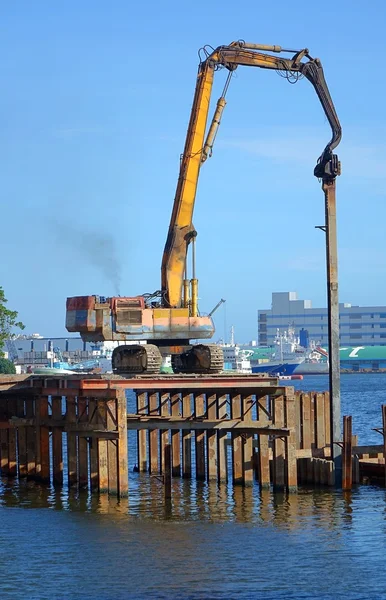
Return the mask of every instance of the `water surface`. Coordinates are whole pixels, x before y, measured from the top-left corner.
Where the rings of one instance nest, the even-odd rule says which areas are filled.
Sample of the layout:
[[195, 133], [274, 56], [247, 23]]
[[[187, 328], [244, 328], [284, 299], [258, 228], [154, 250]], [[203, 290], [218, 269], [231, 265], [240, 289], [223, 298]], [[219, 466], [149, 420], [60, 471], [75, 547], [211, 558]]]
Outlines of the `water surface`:
[[[172, 505], [164, 506], [162, 486], [156, 478], [132, 472], [136, 460], [135, 439], [133, 435], [130, 439], [130, 500], [118, 501], [105, 496], [93, 497], [87, 493], [55, 489], [24, 481], [11, 484], [4, 479], [0, 484], [0, 599], [155, 598], [338, 598], [357, 599], [386, 598], [386, 577], [384, 563], [386, 544], [386, 490], [363, 485], [348, 493], [326, 490], [303, 489], [290, 496], [259, 491], [258, 486], [244, 489], [192, 481], [174, 480]], [[386, 403], [386, 375], [343, 375], [342, 380], [342, 414], [353, 414], [353, 431], [359, 435], [360, 443], [380, 443], [381, 437], [371, 428], [381, 426], [380, 404]], [[328, 378], [320, 376], [293, 383], [305, 390], [326, 390]]]

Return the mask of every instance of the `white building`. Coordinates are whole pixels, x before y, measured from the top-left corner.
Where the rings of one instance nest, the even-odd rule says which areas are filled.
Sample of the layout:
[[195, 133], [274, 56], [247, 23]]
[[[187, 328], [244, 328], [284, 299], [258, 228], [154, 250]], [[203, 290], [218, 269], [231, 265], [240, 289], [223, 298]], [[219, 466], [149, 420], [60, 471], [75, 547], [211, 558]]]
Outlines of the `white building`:
[[[310, 300], [298, 300], [296, 292], [273, 292], [272, 297], [272, 304], [271, 309], [263, 309], [258, 311], [258, 336], [259, 346], [268, 346], [272, 345], [277, 329], [286, 330], [290, 324], [294, 325], [297, 336], [302, 328], [307, 330], [309, 339], [324, 344], [328, 344], [328, 327], [327, 308], [313, 308]], [[359, 307], [346, 304], [340, 304], [340, 346], [363, 346], [386, 345], [386, 306]]]

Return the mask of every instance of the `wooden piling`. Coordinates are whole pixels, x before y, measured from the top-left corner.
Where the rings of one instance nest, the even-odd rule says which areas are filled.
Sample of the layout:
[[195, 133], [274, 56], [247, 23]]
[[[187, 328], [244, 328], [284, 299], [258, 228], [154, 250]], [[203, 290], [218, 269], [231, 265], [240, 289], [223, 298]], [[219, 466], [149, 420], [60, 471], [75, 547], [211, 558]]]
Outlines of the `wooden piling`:
[[290, 435], [285, 440], [285, 453], [286, 467], [285, 472], [286, 480], [285, 484], [288, 491], [293, 492], [297, 490], [297, 465], [296, 448], [297, 444], [296, 425], [296, 403], [294, 389], [290, 386], [286, 391], [284, 398], [284, 424], [290, 431]]
[[[137, 433], [137, 449], [138, 459], [137, 457], [138, 468], [140, 472], [147, 472], [147, 455], [146, 434], [146, 430], [139, 430]], [[146, 413], [147, 396], [146, 392], [142, 392], [136, 394], [137, 402], [137, 415], [145, 415]]]
[[169, 443], [165, 445], [164, 452], [164, 495], [165, 501], [171, 501], [171, 446]]
[[[63, 462], [62, 439], [62, 430], [58, 427], [54, 427], [52, 433], [53, 468], [53, 480], [54, 484], [62, 485], [63, 481]], [[53, 421], [61, 421], [62, 417], [62, 396], [52, 396], [51, 403], [52, 401], [52, 417]]]
[[[8, 431], [8, 477], [17, 477], [17, 462], [16, 439], [16, 435], [17, 433], [15, 428], [10, 428]], [[15, 398], [8, 398], [8, 420], [16, 417], [17, 408], [16, 407], [16, 402], [17, 402]]]
[[[273, 482], [274, 488], [282, 489], [285, 485], [285, 441], [279, 437], [275, 437], [273, 444]], [[273, 411], [273, 422], [278, 427], [284, 426], [284, 396], [279, 396], [272, 399]]]
[[125, 390], [119, 390], [117, 393], [117, 421], [118, 439], [116, 440], [118, 447], [118, 486], [117, 493], [120, 498], [128, 496], [128, 444], [127, 421], [127, 402]]
[[[99, 470], [98, 447], [98, 438], [91, 437], [89, 440], [89, 450], [90, 472], [90, 483], [91, 491], [97, 491], [99, 488]], [[98, 429], [99, 423], [99, 417], [97, 400], [94, 398], [89, 398], [89, 421], [91, 425]]]
[[[119, 488], [118, 475], [118, 439], [108, 439], [107, 442], [108, 475], [108, 493], [114, 496], [118, 495]], [[106, 402], [106, 410], [107, 408], [106, 416], [107, 430], [113, 430], [117, 428], [117, 399], [113, 399]]]
[[[171, 429], [172, 447], [172, 477], [179, 477], [181, 474], [181, 435], [179, 430]], [[171, 412], [172, 416], [182, 416], [182, 411], [180, 394], [176, 393], [171, 396]]]
[[[219, 431], [217, 435], [218, 451], [217, 450], [218, 464], [218, 482], [226, 482], [228, 478], [227, 456], [228, 440], [228, 435], [226, 431], [223, 432]], [[218, 418], [226, 420], [227, 418], [227, 402], [228, 396], [225, 394], [218, 396]]]
[[[98, 460], [99, 464], [98, 468], [99, 474], [99, 493], [108, 493], [109, 487], [108, 458], [108, 439], [98, 438]], [[106, 401], [102, 399], [98, 399], [97, 404], [97, 408], [99, 417], [99, 421], [102, 428], [107, 428], [107, 410]]]
[[38, 459], [36, 465], [36, 479], [42, 482], [49, 482], [50, 478], [49, 444], [49, 429], [47, 426], [41, 425], [41, 421], [47, 421], [48, 415], [48, 397], [42, 395], [37, 398], [37, 428], [36, 428], [38, 452]]
[[[17, 430], [17, 437], [18, 459], [18, 473], [20, 478], [23, 478], [27, 476], [27, 450], [26, 427], [19, 427]], [[23, 397], [17, 399], [17, 416], [21, 419], [25, 419], [25, 401]]]
[[386, 485], [386, 405], [382, 405], [381, 409], [382, 411], [382, 424], [383, 430], [382, 428], [383, 436], [383, 454], [385, 461], [385, 487]]
[[[184, 431], [182, 437], [182, 447], [183, 455], [182, 476], [185, 478], [191, 478], [192, 468], [192, 433], [189, 431]], [[182, 413], [185, 418], [191, 418], [192, 414], [191, 399], [191, 393], [184, 393], [182, 401]]]
[[345, 490], [351, 490], [352, 486], [352, 416], [343, 416], [343, 441], [342, 464], [342, 488]]
[[[244, 482], [243, 459], [243, 440], [241, 434], [236, 432], [231, 432], [232, 444], [232, 470], [233, 484], [238, 485], [242, 485]], [[231, 411], [232, 419], [241, 419], [242, 414], [241, 401], [241, 394], [231, 394]]]
[[[170, 432], [167, 430], [159, 432], [160, 440], [160, 458], [159, 456], [161, 473], [164, 473], [165, 467], [164, 468], [165, 448], [166, 444], [168, 444], [170, 440], [169, 441]], [[171, 402], [169, 393], [162, 394], [161, 392], [160, 397], [161, 408], [160, 406], [161, 416], [166, 417], [170, 416], [171, 412], [170, 402]]]
[[[259, 484], [262, 489], [266, 489], [270, 487], [270, 469], [269, 446], [269, 441], [268, 436], [258, 434], [258, 474]], [[265, 395], [257, 399], [257, 416], [258, 420], [262, 419], [266, 411], [266, 404], [267, 396]]]
[[[254, 440], [254, 435], [250, 433], [246, 433], [244, 438], [243, 457], [243, 465], [244, 469], [243, 478], [245, 486], [253, 486], [253, 481], [254, 470], [253, 467], [253, 456], [254, 450], [253, 446]], [[254, 395], [242, 395], [242, 408], [243, 420], [246, 424], [253, 423], [252, 412], [256, 401]]]
[[[88, 441], [86, 437], [82, 436], [78, 436], [78, 464], [79, 468], [78, 477], [78, 483], [80, 488], [88, 488]], [[86, 398], [78, 397], [78, 423], [84, 423], [88, 421], [88, 399]]]
[[[209, 430], [207, 433], [207, 481], [216, 481], [218, 476], [217, 443], [217, 432], [213, 430]], [[217, 404], [217, 396], [215, 393], [207, 396], [207, 417], [209, 420], [213, 420], [217, 418], [218, 411]]]
[[[26, 440], [27, 462], [27, 478], [34, 478], [36, 474], [36, 432], [34, 426], [27, 426], [26, 429]], [[25, 405], [25, 410], [26, 418], [33, 420], [35, 417], [35, 398], [30, 396], [26, 398]]]
[[[158, 452], [158, 430], [149, 430], [149, 472], [152, 474], [156, 474], [160, 473], [160, 468]], [[158, 393], [150, 393], [148, 396], [148, 414], [156, 416], [160, 414], [159, 405]]]
[[[201, 431], [197, 430], [195, 435], [196, 465], [196, 480], [205, 480], [205, 431]], [[205, 413], [205, 394], [195, 394], [194, 398], [195, 408], [195, 418], [204, 417]]]

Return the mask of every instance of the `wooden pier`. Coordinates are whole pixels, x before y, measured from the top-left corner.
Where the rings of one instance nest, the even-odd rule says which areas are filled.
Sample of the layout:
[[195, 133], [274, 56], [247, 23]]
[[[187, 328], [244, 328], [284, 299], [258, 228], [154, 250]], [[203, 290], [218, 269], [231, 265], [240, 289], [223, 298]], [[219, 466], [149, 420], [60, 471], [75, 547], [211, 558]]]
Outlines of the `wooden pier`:
[[[230, 481], [235, 485], [252, 486], [256, 481], [263, 488], [285, 489], [293, 493], [299, 484], [334, 485], [334, 465], [331, 459], [330, 407], [328, 393], [295, 392], [293, 387], [278, 385], [278, 379], [259, 374], [243, 376], [179, 376], [175, 375], [139, 376], [128, 379], [110, 375], [62, 376], [0, 376], [0, 467], [2, 476], [28, 478], [44, 483], [89, 489], [93, 492], [106, 493], [123, 497], [128, 495], [129, 432], [134, 431], [137, 437], [137, 454], [129, 460], [136, 465], [136, 470], [157, 476], [165, 483], [165, 499], [171, 498], [171, 477], [193, 478], [221, 483]], [[359, 462], [374, 454], [384, 462], [384, 445], [360, 448], [352, 434], [351, 418], [345, 418], [342, 445], [344, 489], [359, 481]], [[133, 411], [128, 411], [127, 390], [131, 390]]]

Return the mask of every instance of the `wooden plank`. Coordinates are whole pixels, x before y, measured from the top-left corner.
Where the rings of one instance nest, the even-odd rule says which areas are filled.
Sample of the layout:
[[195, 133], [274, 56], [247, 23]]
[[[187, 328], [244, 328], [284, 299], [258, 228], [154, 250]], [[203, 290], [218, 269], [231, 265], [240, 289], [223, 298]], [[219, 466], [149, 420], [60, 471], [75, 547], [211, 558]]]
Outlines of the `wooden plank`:
[[[180, 449], [181, 445], [181, 435], [179, 430], [171, 429], [172, 447], [172, 477], [179, 477], [181, 474], [181, 453]], [[181, 418], [182, 413], [181, 402], [181, 398], [179, 393], [171, 395], [171, 414], [176, 417], [180, 416]]]
[[[165, 445], [170, 443], [169, 436], [170, 438], [170, 431], [171, 430], [168, 429], [160, 431], [160, 467], [161, 473], [164, 473]], [[171, 412], [170, 405], [170, 393], [160, 394], [160, 407], [161, 417], [169, 417]]]
[[[108, 470], [108, 446], [107, 448], [108, 440], [99, 438], [98, 441], [98, 460], [99, 464], [98, 471], [99, 489], [99, 493], [107, 493], [109, 485]], [[99, 423], [104, 427], [107, 427], [107, 410], [106, 401], [98, 399], [97, 401], [98, 419]]]
[[[118, 495], [118, 440], [108, 440], [107, 443], [108, 476], [108, 489], [109, 495]], [[117, 429], [117, 399], [113, 400], [108, 400], [106, 403], [106, 421], [107, 429]]]
[[117, 390], [117, 421], [119, 436], [117, 443], [118, 445], [118, 495], [120, 498], [128, 496], [128, 443], [127, 420], [127, 402], [125, 390]]
[[[26, 439], [27, 461], [27, 477], [34, 478], [36, 474], [36, 433], [35, 429], [36, 425], [36, 424], [26, 427]], [[35, 415], [35, 399], [31, 397], [27, 397], [25, 403], [26, 418], [34, 419]], [[1, 431], [0, 434], [1, 437]]]
[[[183, 478], [191, 478], [192, 470], [192, 433], [189, 431], [184, 431], [182, 435], [182, 474]], [[190, 393], [183, 393], [182, 408], [182, 413], [184, 418], [190, 418], [192, 414], [192, 407], [191, 403], [192, 401]]]
[[[147, 452], [146, 435], [146, 431], [142, 430], [137, 432], [137, 452], [138, 456], [137, 460], [138, 466], [140, 472], [147, 472]], [[137, 412], [140, 416], [146, 414], [147, 396], [146, 391], [141, 393], [137, 393], [136, 397], [137, 401]]]
[[[217, 432], [214, 430], [207, 430], [207, 481], [216, 481], [218, 474], [217, 442]], [[216, 419], [218, 414], [217, 394], [211, 394], [207, 396], [207, 419]]]
[[[78, 459], [79, 471], [78, 475], [79, 485], [80, 488], [88, 488], [88, 442], [87, 438], [78, 436]], [[88, 399], [79, 397], [78, 400], [78, 423], [88, 423]]]
[[343, 439], [342, 462], [342, 490], [352, 490], [352, 416], [343, 416]]
[[296, 422], [296, 400], [294, 391], [292, 387], [288, 387], [284, 398], [285, 420], [284, 424], [290, 431], [290, 435], [285, 438], [285, 451], [286, 465], [285, 474], [286, 480], [285, 484], [289, 492], [295, 492], [297, 489], [297, 460], [296, 453], [297, 445]]
[[[279, 438], [275, 438], [273, 444], [273, 484], [275, 488], [282, 489], [285, 485], [285, 441]], [[284, 397], [282, 396], [273, 399], [273, 421], [276, 426], [280, 427], [284, 427]]]
[[[17, 477], [17, 465], [16, 438], [17, 434], [16, 429], [8, 429], [8, 477]], [[8, 398], [8, 419], [11, 419], [17, 416], [17, 400], [14, 398]]]
[[[227, 440], [228, 436], [226, 431], [219, 431], [217, 435], [218, 435], [218, 478], [219, 482], [226, 482], [228, 479], [227, 456]], [[221, 394], [223, 395], [218, 396], [218, 418], [222, 420], [223, 419], [227, 419], [227, 402], [228, 396], [225, 394]]]
[[[17, 430], [17, 436], [18, 458], [19, 477], [22, 478], [27, 476], [27, 449], [26, 428], [20, 427]], [[25, 418], [25, 401], [23, 397], [17, 399], [17, 416], [20, 418]]]
[[[138, 419], [129, 416], [127, 426], [128, 430], [169, 430], [178, 426], [178, 428], [186, 431], [195, 430], [200, 430], [205, 431], [209, 430], [237, 432], [237, 434], [246, 433], [265, 433], [266, 435], [279, 434], [284, 437], [290, 434], [289, 430], [285, 427], [277, 427], [271, 424], [271, 421], [259, 421], [245, 422], [240, 419], [212, 420], [203, 420], [199, 419], [193, 420], [185, 420], [177, 417], [163, 418], [158, 417], [156, 418], [147, 417]], [[87, 426], [79, 427], [79, 430], [88, 431]]]
[[326, 445], [325, 432], [325, 399], [323, 393], [317, 393], [315, 396], [316, 420], [316, 448], [322, 448]]
[[[52, 439], [53, 461], [53, 483], [61, 485], [63, 482], [63, 462], [62, 439], [62, 429], [54, 426], [52, 429]], [[52, 396], [52, 418], [58, 420], [62, 418], [62, 396]]]
[[[253, 476], [254, 472], [253, 465], [253, 438], [254, 438], [253, 434], [245, 434], [243, 450], [243, 460], [244, 482], [245, 486], [253, 486]], [[253, 423], [252, 412], [255, 401], [254, 397], [251, 395], [242, 395], [242, 400], [243, 421], [246, 423]]]
[[[89, 449], [90, 471], [90, 486], [92, 492], [97, 491], [99, 486], [99, 470], [98, 447], [98, 439], [91, 437], [89, 440]], [[89, 421], [97, 430], [99, 422], [99, 414], [97, 408], [97, 400], [94, 398], [89, 398]]]
[[[150, 468], [149, 470], [151, 474], [157, 474], [160, 472], [160, 468], [158, 450], [158, 440], [159, 438], [158, 431], [155, 429], [149, 431], [149, 462]], [[148, 395], [149, 411], [149, 415], [152, 416], [159, 415], [159, 404], [158, 393], [152, 393]]]
[[[232, 438], [232, 469], [233, 485], [240, 485], [244, 484], [243, 454], [243, 440], [240, 433], [232, 432], [231, 436]], [[231, 413], [232, 419], [241, 419], [242, 414], [241, 401], [241, 395], [231, 393]]]
[[[205, 431], [196, 430], [195, 439], [195, 447], [196, 469], [196, 478], [199, 480], [205, 480]], [[204, 394], [195, 394], [194, 400], [195, 406], [195, 417], [205, 416], [205, 398]]]
[[[68, 483], [69, 487], [77, 485], [78, 477], [77, 450], [77, 440], [75, 435], [71, 433], [67, 433], [67, 453], [68, 475]], [[66, 396], [66, 419], [69, 424], [76, 424], [76, 398]]]

